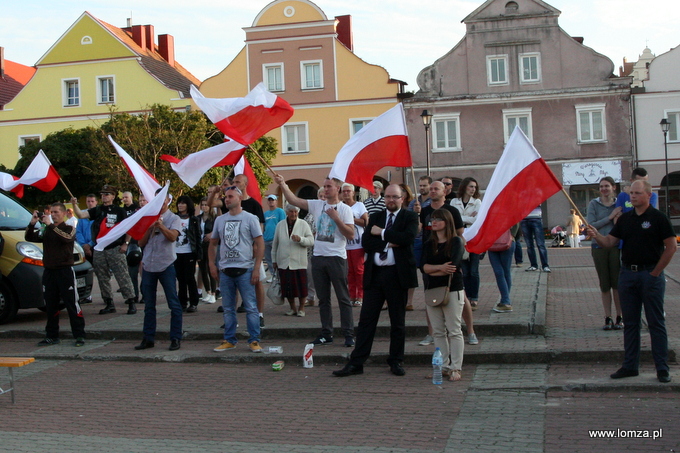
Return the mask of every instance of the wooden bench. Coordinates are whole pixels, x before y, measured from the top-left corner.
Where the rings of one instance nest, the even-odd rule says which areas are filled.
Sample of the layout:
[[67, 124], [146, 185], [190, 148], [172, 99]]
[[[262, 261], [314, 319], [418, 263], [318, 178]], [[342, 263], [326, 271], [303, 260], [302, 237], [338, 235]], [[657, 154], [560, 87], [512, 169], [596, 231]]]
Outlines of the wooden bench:
[[17, 357], [0, 357], [0, 367], [7, 367], [9, 374], [9, 389], [4, 389], [0, 388], [0, 395], [11, 392], [12, 404], [16, 403], [15, 402], [15, 394], [14, 383], [13, 368], [21, 367], [35, 361], [35, 358]]

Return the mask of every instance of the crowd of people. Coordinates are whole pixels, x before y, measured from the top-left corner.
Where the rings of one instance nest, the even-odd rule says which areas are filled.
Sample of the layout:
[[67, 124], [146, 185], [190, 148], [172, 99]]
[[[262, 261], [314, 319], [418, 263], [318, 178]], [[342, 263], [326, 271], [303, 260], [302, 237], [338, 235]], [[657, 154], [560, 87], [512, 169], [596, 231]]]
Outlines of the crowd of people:
[[[49, 215], [35, 213], [26, 231], [27, 240], [45, 242], [45, 298], [48, 316], [44, 345], [59, 343], [57, 307], [60, 297], [65, 301], [77, 347], [85, 343], [85, 324], [77, 296], [67, 286], [74, 257], [64, 251], [77, 240], [94, 268], [105, 306], [98, 312], [103, 315], [117, 312], [110, 280], [113, 274], [130, 315], [137, 314], [136, 304], [144, 303], [143, 339], [135, 350], [155, 347], [157, 286], [160, 281], [170, 310], [170, 351], [181, 348], [183, 313], [197, 312], [199, 302], [210, 304], [222, 299], [224, 341], [213, 350], [220, 352], [237, 348], [237, 313], [246, 313], [249, 350], [261, 353], [260, 339], [264, 321], [265, 292], [263, 282], [275, 283], [290, 308], [284, 315], [305, 317], [305, 308], [318, 300], [320, 332], [310, 343], [321, 345], [335, 343], [331, 288], [338, 302], [344, 346], [354, 348], [346, 366], [332, 374], [341, 377], [363, 373], [363, 364], [369, 358], [381, 310], [387, 310], [390, 322], [390, 344], [387, 362], [393, 375], [404, 376], [405, 313], [412, 310], [419, 269], [426, 295], [441, 287], [445, 302], [425, 298], [429, 334], [418, 344], [438, 347], [444, 358], [443, 374], [453, 381], [461, 380], [464, 344], [463, 323], [470, 346], [478, 343], [472, 315], [479, 305], [480, 263], [487, 255], [501, 295], [492, 310], [497, 313], [511, 313], [512, 259], [520, 267], [523, 258], [518, 238], [523, 237], [530, 263], [525, 270], [551, 273], [544, 238], [541, 206], [537, 206], [527, 217], [504, 233], [484, 254], [466, 252], [463, 232], [476, 222], [481, 206], [480, 188], [475, 178], [465, 177], [454, 192], [454, 178], [421, 176], [415, 198], [407, 185], [374, 183], [371, 195], [361, 202], [353, 185], [328, 177], [313, 201], [298, 197], [279, 174], [274, 177], [284, 200], [271, 193], [266, 198], [267, 210], [247, 193], [248, 177], [238, 175], [219, 186], [211, 186], [197, 208], [187, 195], [166, 199], [160, 215], [137, 243], [126, 233], [99, 251], [94, 249], [99, 239], [146, 203], [142, 196], [136, 204], [130, 191], [122, 193], [122, 207], [117, 198], [119, 189], [107, 184], [100, 189], [101, 205], [93, 193], [85, 197], [87, 210], [80, 210], [76, 197], [71, 200], [72, 209], [58, 202], [50, 206]], [[624, 330], [626, 355], [624, 365], [612, 379], [638, 374], [640, 308], [645, 307], [659, 379], [665, 383], [668, 373], [663, 306], [663, 269], [670, 259], [670, 227], [653, 207], [656, 202], [643, 169], [635, 169], [630, 184], [616, 197], [616, 182], [609, 176], [599, 182], [600, 196], [590, 202], [587, 212], [588, 233], [592, 238], [592, 254], [599, 281], [605, 315], [604, 330]], [[568, 222], [571, 247], [579, 246], [578, 237], [584, 220], [573, 209]], [[637, 244], [637, 233], [646, 240], [644, 253]], [[355, 329], [353, 310], [360, 307], [359, 322]], [[47, 232], [38, 234], [37, 221], [45, 223]], [[305, 219], [299, 217], [300, 209], [307, 212]], [[627, 287], [626, 297], [617, 289]]]

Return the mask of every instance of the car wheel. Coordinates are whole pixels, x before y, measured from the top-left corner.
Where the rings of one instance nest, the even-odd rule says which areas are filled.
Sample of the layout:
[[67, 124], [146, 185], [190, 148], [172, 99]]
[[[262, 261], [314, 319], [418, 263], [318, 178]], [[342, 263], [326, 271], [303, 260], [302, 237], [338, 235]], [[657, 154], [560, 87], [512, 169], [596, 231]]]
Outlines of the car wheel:
[[18, 308], [17, 303], [12, 292], [5, 283], [0, 283], [0, 325], [11, 321], [15, 318]]

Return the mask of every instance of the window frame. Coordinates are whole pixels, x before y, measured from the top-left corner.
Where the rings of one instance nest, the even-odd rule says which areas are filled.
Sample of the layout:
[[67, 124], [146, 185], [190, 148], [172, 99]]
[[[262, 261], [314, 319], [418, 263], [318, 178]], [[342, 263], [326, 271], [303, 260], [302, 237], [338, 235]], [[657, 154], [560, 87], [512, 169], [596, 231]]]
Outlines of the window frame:
[[527, 108], [504, 109], [502, 110], [503, 116], [504, 143], [506, 143], [514, 130], [514, 127], [511, 131], [508, 121], [511, 118], [520, 119], [518, 118], [528, 117], [527, 123], [528, 131], [524, 131], [530, 142], [533, 143], [532, 107], [525, 107]]
[[[301, 91], [306, 91], [323, 90], [324, 88], [323, 60], [305, 60], [300, 62]], [[319, 69], [319, 86], [309, 87], [306, 86], [307, 79], [306, 68], [307, 66], [311, 66], [313, 65], [318, 65]]]
[[[667, 143], [680, 143], [680, 108], [676, 109], [670, 109], [664, 110], [664, 117], [671, 123], [671, 127], [668, 132]], [[674, 132], [676, 137], [673, 139], [670, 134]], [[674, 116], [674, 121], [668, 116], [670, 115]]]
[[[447, 114], [437, 115], [433, 116], [430, 129], [431, 139], [431, 153], [457, 152], [461, 152], [462, 150], [461, 128], [460, 121], [460, 113], [449, 113]], [[455, 121], [456, 146], [452, 147], [448, 146], [449, 141], [448, 132], [449, 129], [447, 125], [445, 131], [446, 133], [446, 138], [445, 139], [447, 146], [440, 148], [437, 145], [437, 123], [446, 123], [450, 121]]]
[[26, 134], [24, 135], [19, 135], [18, 138], [18, 142], [19, 146], [25, 146], [27, 142], [25, 141], [27, 140], [32, 141], [37, 140], [38, 142], [42, 141], [42, 135], [40, 134]]
[[[307, 154], [310, 152], [309, 133], [309, 129], [308, 122], [305, 121], [301, 122], [295, 122], [287, 123], [282, 126], [282, 154], [294, 155], [299, 154]], [[305, 127], [304, 128], [305, 140], [306, 145], [306, 149], [300, 150], [301, 149], [292, 150], [288, 150], [288, 128], [293, 127], [297, 128], [301, 126]], [[296, 139], [296, 146], [299, 145], [299, 135]]]
[[[489, 86], [502, 86], [509, 85], [509, 60], [507, 54], [500, 54], [496, 55], [486, 55], [487, 78], [487, 82]], [[492, 60], [502, 60], [504, 63], [504, 80], [494, 82], [492, 78], [493, 71], [492, 70]]]
[[[283, 62], [279, 62], [275, 63], [266, 63], [262, 65], [263, 77], [264, 84], [266, 89], [271, 92], [285, 92], [285, 71]], [[275, 90], [270, 89], [268, 71], [271, 68], [279, 68], [281, 73], [281, 89], [273, 89]]]
[[[589, 104], [575, 105], [577, 132], [577, 143], [581, 144], [598, 143], [602, 143], [607, 142], [606, 119], [606, 103], [600, 103], [598, 104]], [[593, 127], [592, 114], [597, 112], [601, 114], [602, 121], [601, 125], [602, 131], [602, 138], [595, 139], [593, 133]], [[582, 139], [581, 120], [581, 113], [589, 113], [590, 122], [589, 120], [591, 130], [589, 139]]]
[[[80, 107], [82, 104], [82, 97], [80, 87], [80, 78], [65, 78], [61, 79], [62, 89], [62, 107], [67, 108]], [[69, 104], [69, 100], [72, 98], [69, 95], [69, 83], [76, 83], [78, 93], [76, 98], [77, 102], [73, 104]]]
[[[542, 78], [541, 65], [541, 57], [540, 52], [527, 52], [525, 53], [519, 53], [518, 58], [519, 76], [520, 84], [527, 84], [540, 83]], [[532, 57], [536, 57], [536, 69], [537, 75], [535, 79], [525, 79], [524, 74], [524, 58], [530, 58]]]
[[[97, 95], [97, 105], [107, 105], [116, 103], [116, 84], [115, 75], [105, 75], [96, 77]], [[101, 83], [105, 80], [110, 80], [112, 85], [113, 95], [108, 97], [113, 97], [113, 100], [105, 101], [102, 98], [102, 90]]]
[[374, 117], [366, 117], [364, 118], [350, 118], [349, 121], [349, 136], [351, 137], [355, 135], [355, 134], [360, 131], [355, 131], [354, 124], [359, 122], [363, 123], [362, 128], [364, 127], [373, 120], [376, 118]]

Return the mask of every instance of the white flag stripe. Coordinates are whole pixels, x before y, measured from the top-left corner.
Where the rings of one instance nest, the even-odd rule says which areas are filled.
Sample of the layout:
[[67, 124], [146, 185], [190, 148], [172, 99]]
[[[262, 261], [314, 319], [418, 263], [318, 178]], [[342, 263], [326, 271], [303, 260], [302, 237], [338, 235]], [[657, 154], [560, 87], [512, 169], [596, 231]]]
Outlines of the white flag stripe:
[[162, 186], [152, 178], [143, 167], [136, 162], [127, 152], [114, 141], [110, 135], [108, 137], [117, 152], [127, 165], [146, 200], [151, 200], [155, 195], [155, 191]]
[[214, 123], [220, 121], [234, 114], [247, 107], [261, 105], [268, 108], [272, 108], [278, 96], [266, 90], [263, 83], [261, 82], [243, 98], [205, 98], [196, 87], [192, 85], [190, 89], [191, 96], [198, 106], [208, 117]]
[[392, 108], [388, 110], [370, 122], [361, 129], [348, 140], [338, 153], [330, 173], [330, 177], [335, 177], [344, 181], [347, 175], [349, 167], [353, 160], [364, 148], [381, 139], [389, 136], [402, 135], [408, 136], [402, 103], [399, 103]]
[[235, 141], [228, 141], [204, 150], [191, 154], [178, 163], [170, 163], [171, 167], [178, 175], [182, 181], [190, 187], [194, 187], [205, 173], [211, 168], [222, 160], [230, 153], [244, 148], [243, 145]]
[[147, 204], [132, 215], [113, 227], [106, 235], [98, 239], [94, 250], [103, 251], [109, 245], [125, 234], [138, 223], [141, 218], [145, 217], [158, 215], [165, 201], [169, 188], [169, 183], [168, 181], [157, 196], [153, 196]]
[[468, 228], [464, 232], [463, 236], [467, 241], [474, 237], [482, 226], [493, 201], [508, 184], [514, 178], [528, 166], [541, 157], [520, 128], [517, 125], [508, 141], [501, 157], [495, 169], [486, 191], [475, 222]]

